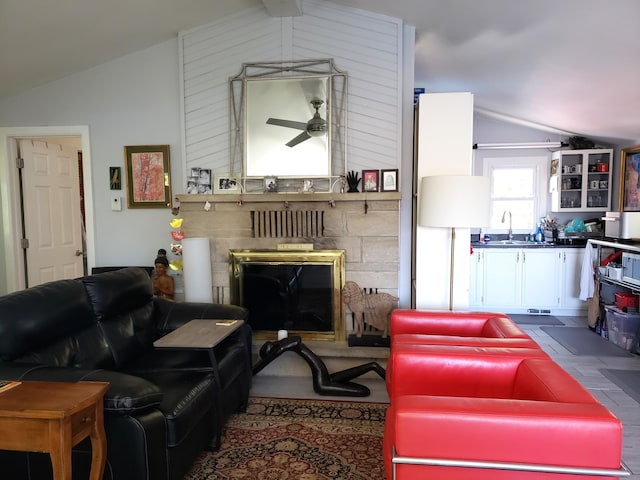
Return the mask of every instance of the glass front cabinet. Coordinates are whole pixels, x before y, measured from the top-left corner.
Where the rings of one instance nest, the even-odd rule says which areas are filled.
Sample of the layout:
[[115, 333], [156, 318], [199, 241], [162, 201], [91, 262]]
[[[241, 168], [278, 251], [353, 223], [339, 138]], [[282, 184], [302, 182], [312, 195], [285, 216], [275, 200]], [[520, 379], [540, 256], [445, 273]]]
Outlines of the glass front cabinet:
[[613, 149], [590, 149], [588, 150], [566, 150], [553, 152], [550, 171], [550, 190], [552, 201], [552, 211], [556, 212], [589, 211], [611, 211], [611, 178]]

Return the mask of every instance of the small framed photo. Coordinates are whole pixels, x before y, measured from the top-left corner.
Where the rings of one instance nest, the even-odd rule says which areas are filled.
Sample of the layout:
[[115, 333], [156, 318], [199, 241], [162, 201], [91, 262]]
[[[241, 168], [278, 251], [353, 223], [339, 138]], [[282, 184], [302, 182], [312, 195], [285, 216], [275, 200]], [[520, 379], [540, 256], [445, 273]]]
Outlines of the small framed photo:
[[109, 167], [110, 185], [110, 190], [121, 190], [121, 184], [122, 180], [121, 167]]
[[379, 170], [363, 170], [362, 173], [363, 188], [363, 192], [377, 192], [379, 188]]
[[387, 192], [398, 191], [398, 169], [382, 169], [381, 172], [381, 177], [380, 192]]
[[278, 191], [277, 178], [275, 177], [264, 177], [264, 182], [265, 192], [272, 193], [274, 193]]
[[169, 145], [146, 145], [142, 146], [124, 146], [128, 208], [171, 208], [170, 161], [169, 157], [170, 149]]
[[211, 169], [200, 169], [198, 179], [198, 194], [209, 194], [213, 193], [212, 191], [211, 178]]
[[197, 176], [189, 176], [187, 180], [187, 191], [186, 189], [187, 194], [197, 194], [198, 192], [198, 183], [199, 177]]
[[240, 185], [239, 175], [223, 174], [216, 174], [214, 178], [214, 194], [229, 194], [240, 193], [241, 190]]

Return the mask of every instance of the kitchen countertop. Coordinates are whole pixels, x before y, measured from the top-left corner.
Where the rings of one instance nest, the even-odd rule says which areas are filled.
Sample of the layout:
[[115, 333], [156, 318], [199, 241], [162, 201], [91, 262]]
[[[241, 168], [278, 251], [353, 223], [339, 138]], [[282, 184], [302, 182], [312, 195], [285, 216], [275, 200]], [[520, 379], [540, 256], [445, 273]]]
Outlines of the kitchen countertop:
[[557, 244], [544, 242], [540, 243], [520, 241], [515, 241], [513, 244], [503, 240], [491, 240], [491, 241], [484, 243], [477, 241], [472, 241], [471, 244], [473, 248], [498, 248], [502, 249], [507, 248], [585, 248], [584, 242], [568, 244]]

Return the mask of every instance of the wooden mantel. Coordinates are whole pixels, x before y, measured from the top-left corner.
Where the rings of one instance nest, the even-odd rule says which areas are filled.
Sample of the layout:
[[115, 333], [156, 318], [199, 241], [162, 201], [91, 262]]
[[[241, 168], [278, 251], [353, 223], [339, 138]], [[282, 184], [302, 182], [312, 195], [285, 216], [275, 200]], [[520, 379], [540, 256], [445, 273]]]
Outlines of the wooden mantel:
[[394, 201], [399, 201], [402, 195], [398, 192], [359, 192], [357, 193], [275, 193], [253, 194], [212, 194], [208, 195], [196, 194], [178, 194], [177, 197], [181, 203], [203, 203], [207, 201], [211, 203], [237, 203], [241, 200], [245, 203], [266, 203], [283, 202], [287, 201], [292, 202], [328, 202], [332, 200], [336, 202], [351, 201], [383, 201], [387, 200]]

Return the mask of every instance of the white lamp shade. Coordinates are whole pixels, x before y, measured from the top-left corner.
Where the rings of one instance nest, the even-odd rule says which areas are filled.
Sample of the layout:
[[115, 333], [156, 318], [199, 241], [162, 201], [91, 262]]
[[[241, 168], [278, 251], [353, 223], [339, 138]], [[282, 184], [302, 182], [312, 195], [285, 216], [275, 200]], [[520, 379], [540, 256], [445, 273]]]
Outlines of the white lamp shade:
[[481, 176], [442, 175], [422, 177], [421, 184], [418, 224], [427, 227], [468, 228], [475, 228], [484, 227], [489, 224], [490, 188], [489, 178]]

